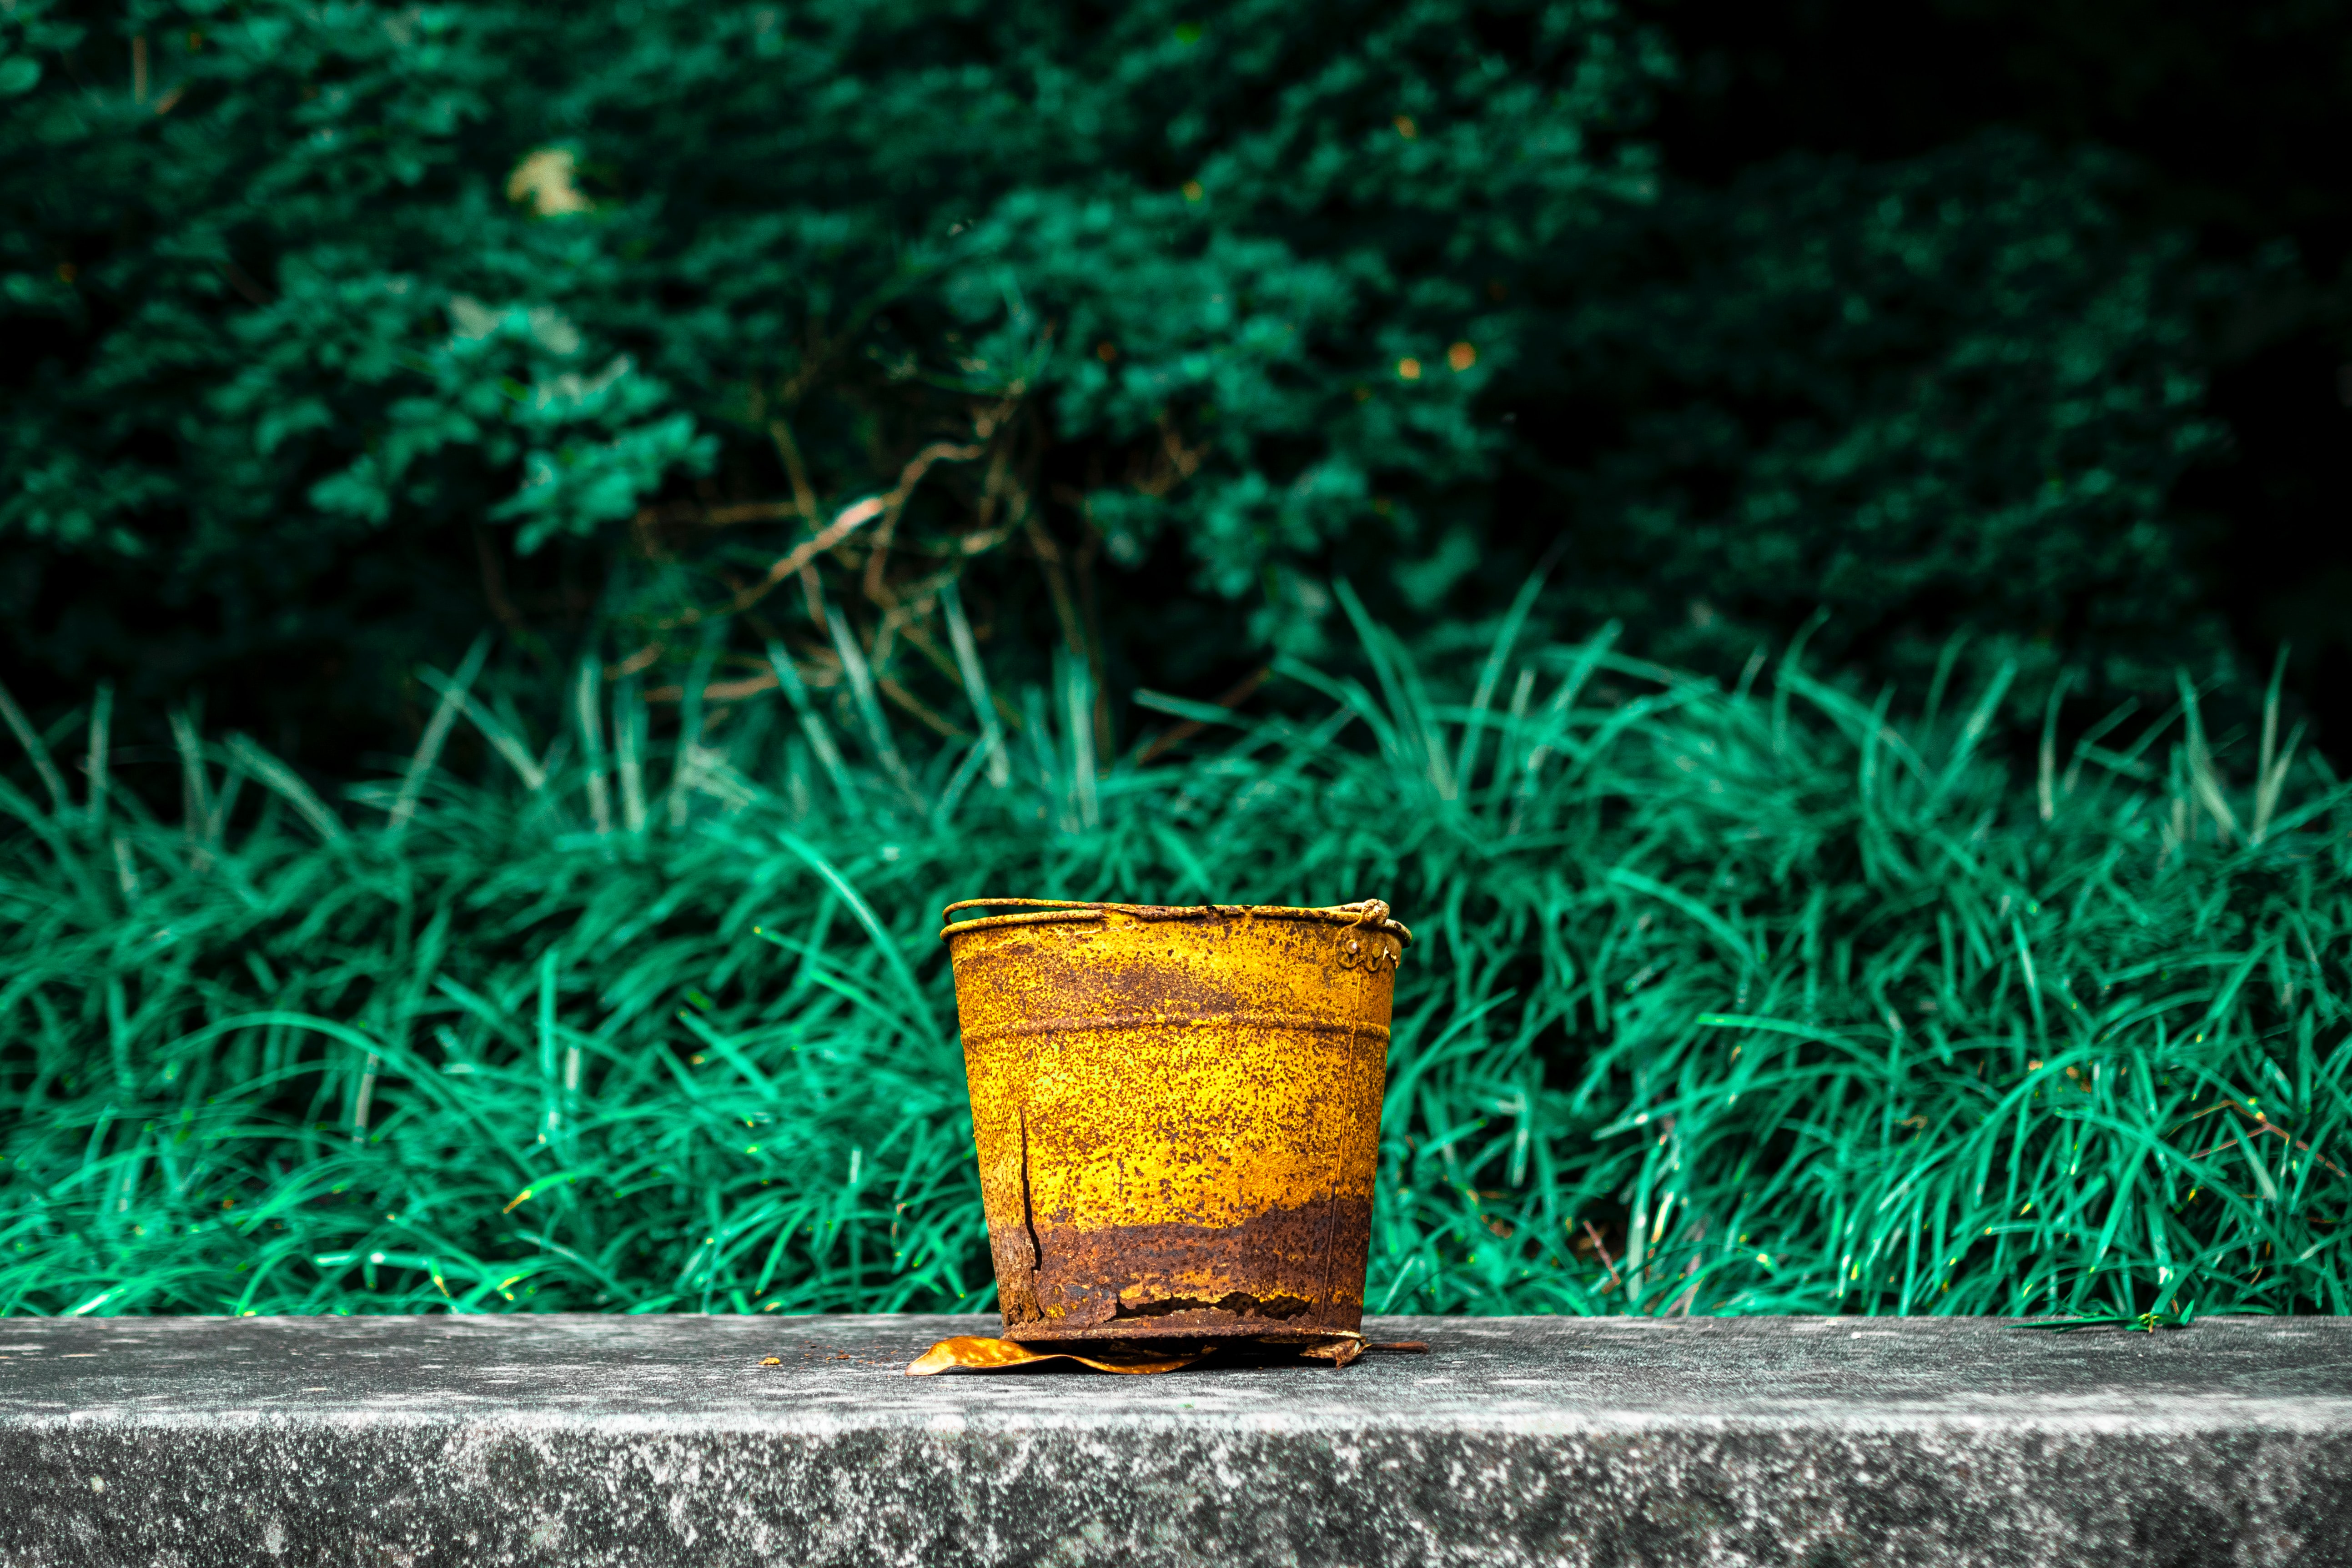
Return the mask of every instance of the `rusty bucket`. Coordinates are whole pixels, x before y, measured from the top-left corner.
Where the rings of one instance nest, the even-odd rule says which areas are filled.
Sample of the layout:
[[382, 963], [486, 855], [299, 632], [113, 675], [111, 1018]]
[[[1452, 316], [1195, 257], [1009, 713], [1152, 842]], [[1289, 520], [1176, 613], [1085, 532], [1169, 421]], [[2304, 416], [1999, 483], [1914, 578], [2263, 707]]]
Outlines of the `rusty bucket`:
[[[1149, 1339], [1294, 1341], [1360, 1330], [1395, 967], [1411, 935], [1379, 900], [1326, 909], [1219, 906], [1164, 907], [1009, 899], [957, 902], [945, 911], [992, 1256], [1007, 1339], [1019, 1342]], [[955, 921], [967, 910], [1006, 911]]]

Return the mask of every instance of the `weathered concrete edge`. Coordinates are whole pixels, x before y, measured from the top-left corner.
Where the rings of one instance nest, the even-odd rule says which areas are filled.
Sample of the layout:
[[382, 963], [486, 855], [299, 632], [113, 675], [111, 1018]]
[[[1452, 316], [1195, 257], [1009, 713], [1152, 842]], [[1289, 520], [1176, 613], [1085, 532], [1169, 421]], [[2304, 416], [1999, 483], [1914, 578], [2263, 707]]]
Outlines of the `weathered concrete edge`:
[[[1463, 1321], [1425, 1325], [1440, 1353], [1325, 1368], [1130, 1379], [1045, 1374], [906, 1380], [898, 1372], [923, 1340], [961, 1320], [744, 1320], [89, 1323], [0, 1326], [0, 1351], [40, 1343], [73, 1358], [0, 1364], [0, 1565], [52, 1568], [162, 1562], [199, 1568], [266, 1562], [643, 1565], [789, 1563], [1087, 1568], [1116, 1563], [1407, 1568], [1412, 1564], [1982, 1564], [2352, 1565], [2352, 1322], [2245, 1324], [2176, 1336], [2046, 1336], [1951, 1321], [1845, 1330], [1843, 1324]], [[191, 1420], [166, 1408], [175, 1390], [215, 1413]]]
[[1022, 1413], [931, 1415], [919, 1422], [790, 1411], [762, 1416], [733, 1412], [654, 1416], [635, 1414], [486, 1411], [475, 1414], [328, 1411], [228, 1410], [199, 1415], [107, 1406], [0, 1417], [0, 1432], [110, 1432], [179, 1436], [315, 1427], [406, 1434], [473, 1430], [574, 1435], [607, 1439], [711, 1437], [834, 1440], [869, 1436], [975, 1436], [1211, 1432], [1263, 1438], [1368, 1439], [1405, 1431], [1432, 1437], [1623, 1440], [1688, 1434], [1727, 1438], [1934, 1436], [2134, 1437], [2200, 1440], [2250, 1434], [2352, 1440], [2352, 1400], [2245, 1400], [2198, 1416], [2075, 1408], [2057, 1400], [2040, 1409], [1967, 1415], [1947, 1409], [1843, 1411], [1829, 1406], [1773, 1416], [1600, 1410], [1567, 1415], [1498, 1411], [1484, 1416], [1448, 1412], [1392, 1418], [1301, 1419], [1280, 1413], [1073, 1412], [1043, 1425]]
[[0, 1432], [0, 1563], [37, 1568], [171, 1561], [194, 1568], [268, 1561], [556, 1565], [796, 1563], [997, 1568], [1013, 1563], [1327, 1564], [1389, 1568], [1437, 1562], [1598, 1567], [1605, 1563], [2091, 1564], [2163, 1561], [2171, 1568], [2256, 1563], [2322, 1568], [2352, 1561], [2352, 1436], [2252, 1433], [1870, 1433], [1483, 1435], [1190, 1432], [1155, 1436], [1067, 1430], [649, 1434], [453, 1421], [394, 1425], [325, 1420], [163, 1442], [129, 1423]]

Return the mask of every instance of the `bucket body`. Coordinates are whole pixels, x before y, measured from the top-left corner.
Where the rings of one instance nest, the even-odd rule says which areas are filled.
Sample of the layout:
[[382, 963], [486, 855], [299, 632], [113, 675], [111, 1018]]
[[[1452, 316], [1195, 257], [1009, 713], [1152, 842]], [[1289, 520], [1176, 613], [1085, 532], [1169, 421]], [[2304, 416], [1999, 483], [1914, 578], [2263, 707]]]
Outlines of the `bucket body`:
[[973, 901], [949, 910], [1026, 908], [948, 926], [992, 1259], [1009, 1340], [1290, 1338], [1360, 1329], [1395, 968], [1410, 934], [1377, 901], [1329, 910], [1048, 904], [1031, 900]]

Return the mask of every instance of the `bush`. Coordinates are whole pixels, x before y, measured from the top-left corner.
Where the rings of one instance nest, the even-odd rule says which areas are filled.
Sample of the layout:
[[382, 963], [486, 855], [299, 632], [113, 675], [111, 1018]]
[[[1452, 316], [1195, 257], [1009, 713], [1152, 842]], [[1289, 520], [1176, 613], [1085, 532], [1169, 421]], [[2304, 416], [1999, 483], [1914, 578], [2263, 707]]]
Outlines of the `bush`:
[[2221, 675], [2231, 658], [2168, 522], [2168, 497], [2193, 464], [2222, 446], [2227, 432], [2205, 414], [2196, 323], [2230, 275], [2191, 263], [2179, 237], [2150, 241], [2118, 217], [2115, 161], [2088, 151], [2059, 156], [2023, 137], [1994, 133], [1913, 160], [1875, 166], [1798, 155], [1759, 166], [1717, 193], [1674, 185], [1656, 205], [1630, 214], [1560, 296], [1550, 346], [1588, 405], [1539, 449], [1580, 454], [1558, 477], [1581, 526], [1570, 532], [1570, 598], [1590, 616], [1624, 616], [1664, 657], [1734, 668], [1760, 638], [1828, 611], [1816, 648], [1828, 660], [1927, 687], [1947, 639], [1963, 630], [1984, 634], [2041, 688], [2064, 666], [2112, 695], [2164, 690], [2177, 658]]
[[[1003, 738], [925, 749], [897, 741], [856, 668], [827, 693], [784, 658], [782, 688], [687, 712], [687, 745], [657, 741], [634, 688], [600, 689], [591, 665], [532, 729], [474, 660], [451, 679], [413, 763], [329, 803], [252, 741], [175, 723], [186, 811], [160, 821], [118, 787], [103, 707], [49, 732], [90, 755], [86, 789], [45, 761], [46, 801], [0, 789], [0, 952], [1, 1310], [28, 1312], [983, 1308], [992, 1293], [937, 909], [975, 893], [1312, 903], [1386, 895], [1419, 934], [1399, 978], [1369, 1295], [1377, 1310], [2004, 1313], [2347, 1310], [2347, 1129], [2346, 791], [2295, 740], [2208, 738], [2191, 694], [2125, 746], [2112, 726], [2011, 777], [1985, 741], [2015, 670], [1899, 721], [1783, 661], [1729, 689], [1621, 654], [1612, 637], [1530, 647], [1515, 619], [1479, 658], [1428, 668], [1359, 614], [1370, 686], [1292, 661], [1280, 672], [1300, 711], [1258, 721], [1146, 692], [1146, 707], [1177, 720], [1152, 758], [1097, 766], [1085, 663], [1064, 654], [1054, 686], [971, 693], [974, 724]], [[437, 766], [454, 725], [484, 737], [483, 772]]]
[[1399, 623], [1491, 614], [1556, 541], [1573, 557], [1556, 610], [1623, 618], [1656, 647], [1693, 616], [1714, 629], [1674, 646], [1728, 668], [1827, 597], [1835, 654], [1909, 679], [1950, 626], [1975, 626], [2122, 688], [2211, 649], [2174, 565], [2166, 504], [2181, 466], [2212, 445], [2189, 324], [2213, 276], [2114, 219], [2103, 163], [1998, 138], [1882, 169], [1785, 160], [1714, 195], [1664, 178], [1639, 128], [1672, 65], [1656, 37], [1601, 0], [1116, 7], [635, 3], [374, 8], [192, 0], [81, 7], [24, 0], [0, 20], [0, 311], [19, 350], [0, 385], [0, 556], [10, 652], [47, 714], [106, 674], [152, 708], [196, 688], [303, 763], [334, 769], [394, 731], [398, 673], [497, 617], [515, 647], [559, 668], [618, 616], [610, 657], [684, 675], [711, 616], [732, 616], [745, 668], [793, 604], [844, 608], [872, 654], [939, 646], [938, 584], [956, 574], [1010, 658], [1054, 628], [1103, 688], [1229, 680], [1263, 652], [1345, 646], [1329, 580], [1343, 571]]

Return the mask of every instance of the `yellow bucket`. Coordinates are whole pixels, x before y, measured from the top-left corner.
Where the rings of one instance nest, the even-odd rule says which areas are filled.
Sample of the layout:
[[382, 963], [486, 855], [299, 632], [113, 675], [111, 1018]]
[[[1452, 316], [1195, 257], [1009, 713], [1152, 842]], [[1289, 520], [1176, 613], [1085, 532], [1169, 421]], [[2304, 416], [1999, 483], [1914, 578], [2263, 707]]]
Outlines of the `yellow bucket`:
[[[945, 911], [994, 1269], [1007, 1339], [1023, 1342], [1147, 1338], [1293, 1340], [1360, 1330], [1395, 968], [1411, 934], [1379, 900], [1327, 909], [1220, 906], [1163, 907], [1009, 899], [957, 902]], [[1018, 910], [954, 921], [959, 910]]]

